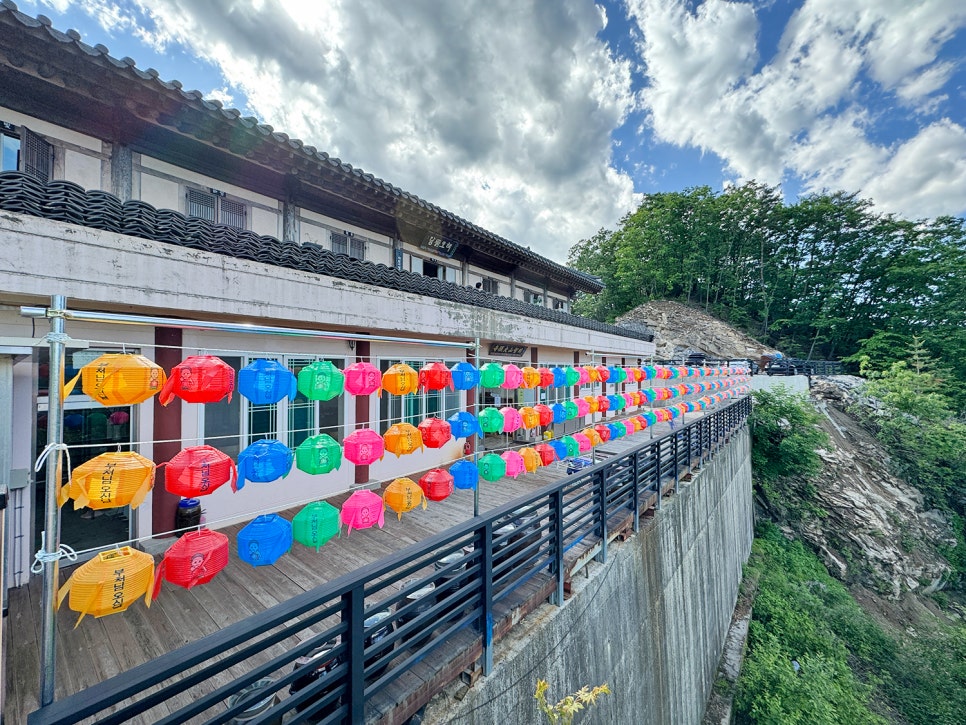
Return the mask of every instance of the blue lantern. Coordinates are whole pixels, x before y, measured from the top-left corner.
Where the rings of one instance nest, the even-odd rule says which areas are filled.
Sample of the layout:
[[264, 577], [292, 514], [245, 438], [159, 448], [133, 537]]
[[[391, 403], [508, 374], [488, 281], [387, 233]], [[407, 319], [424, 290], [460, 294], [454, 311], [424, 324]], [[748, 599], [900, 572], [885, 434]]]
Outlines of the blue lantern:
[[609, 402], [609, 409], [612, 411], [616, 411], [622, 409], [626, 406], [626, 401], [619, 395], [612, 394], [605, 396]]
[[246, 480], [257, 482], [269, 482], [287, 476], [292, 466], [294, 459], [294, 452], [278, 440], [262, 439], [251, 444], [238, 455], [238, 475], [237, 490], [241, 491]]
[[553, 423], [558, 424], [566, 422], [568, 418], [567, 410], [564, 404], [560, 403], [556, 403], [551, 406], [551, 408], [553, 415]]
[[553, 367], [551, 371], [553, 375], [553, 387], [564, 387], [567, 383], [566, 374], [563, 368], [559, 367]]
[[477, 488], [479, 477], [479, 471], [477, 467], [473, 462], [466, 460], [459, 460], [450, 467], [449, 472], [453, 477], [456, 489], [472, 490]]
[[291, 549], [293, 538], [293, 529], [291, 523], [277, 514], [260, 515], [239, 531], [237, 537], [238, 554], [239, 558], [255, 567], [272, 565], [283, 555]]
[[477, 418], [470, 413], [465, 411], [460, 411], [449, 417], [447, 421], [451, 429], [453, 438], [467, 438], [475, 434], [482, 437], [483, 433]]
[[610, 435], [611, 439], [615, 439], [623, 437], [626, 433], [626, 430], [623, 425], [622, 425], [612, 423], [607, 425], [607, 427], [610, 431]]
[[622, 370], [615, 366], [607, 366], [608, 374], [609, 372], [608, 381], [612, 384], [618, 384], [621, 380], [621, 376]]
[[456, 390], [468, 390], [477, 386], [480, 381], [480, 372], [475, 366], [467, 362], [458, 362], [450, 368], [453, 381], [453, 385]]
[[293, 373], [278, 361], [259, 358], [240, 370], [237, 379], [237, 390], [254, 404], [269, 404], [276, 403], [286, 396], [293, 400], [297, 394], [297, 380]]
[[568, 454], [568, 449], [567, 444], [560, 440], [553, 439], [547, 442], [554, 450], [556, 452], [558, 460], [562, 460], [566, 458]]

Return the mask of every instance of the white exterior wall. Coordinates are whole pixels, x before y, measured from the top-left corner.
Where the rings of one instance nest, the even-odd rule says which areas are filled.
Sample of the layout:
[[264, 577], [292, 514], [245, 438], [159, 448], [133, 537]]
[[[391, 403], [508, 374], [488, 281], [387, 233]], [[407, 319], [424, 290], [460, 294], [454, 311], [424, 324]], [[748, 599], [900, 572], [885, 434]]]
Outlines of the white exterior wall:
[[179, 183], [143, 172], [140, 176], [140, 190], [139, 199], [159, 209], [167, 209], [184, 212], [185, 206]]
[[251, 208], [250, 229], [257, 234], [271, 236], [281, 239], [282, 235], [281, 226], [281, 214], [277, 211], [270, 211], [258, 207]]
[[0, 106], [0, 120], [19, 126], [24, 125], [33, 132], [45, 137], [48, 142], [58, 145], [66, 144], [90, 151], [94, 155], [100, 154], [102, 147], [102, 143], [100, 139], [73, 131], [57, 125], [14, 111], [5, 107]]
[[69, 149], [64, 149], [64, 178], [80, 185], [86, 190], [97, 189], [101, 187], [102, 175], [102, 164], [101, 159], [94, 155], [82, 153]]
[[299, 230], [300, 242], [315, 244], [331, 251], [330, 230], [349, 232], [360, 237], [364, 238], [366, 247], [366, 260], [389, 266], [393, 266], [392, 241], [389, 237], [358, 226], [346, 223], [306, 209], [299, 209]]

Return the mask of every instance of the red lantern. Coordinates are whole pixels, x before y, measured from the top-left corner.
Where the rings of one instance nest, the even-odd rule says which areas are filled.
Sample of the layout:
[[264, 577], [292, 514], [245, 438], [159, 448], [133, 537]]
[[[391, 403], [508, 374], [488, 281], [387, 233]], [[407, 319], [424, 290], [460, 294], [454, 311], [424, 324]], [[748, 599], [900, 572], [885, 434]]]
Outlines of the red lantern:
[[598, 411], [602, 413], [607, 412], [610, 408], [610, 400], [606, 395], [601, 395], [597, 397], [598, 405]]
[[224, 534], [206, 529], [187, 532], [166, 551], [162, 560], [156, 571], [153, 598], [158, 597], [163, 579], [173, 584], [189, 589], [196, 585], [208, 583], [227, 565], [229, 557], [229, 539]]
[[173, 368], [169, 377], [159, 394], [159, 401], [165, 407], [177, 396], [190, 403], [215, 403], [226, 397], [230, 404], [235, 382], [235, 370], [219, 358], [214, 356], [190, 356]]
[[344, 387], [351, 395], [369, 395], [374, 392], [381, 392], [382, 374], [377, 367], [367, 362], [357, 362], [347, 367], [344, 372]]
[[454, 492], [454, 478], [447, 470], [437, 468], [429, 471], [419, 479], [418, 484], [422, 490], [427, 499], [435, 501], [442, 501]]
[[357, 465], [367, 465], [383, 458], [384, 452], [384, 440], [376, 431], [366, 428], [355, 431], [346, 437], [343, 442], [343, 454], [346, 459]]
[[538, 372], [540, 377], [539, 386], [543, 388], [554, 387], [554, 378], [552, 370], [546, 367], [539, 367]]
[[539, 426], [547, 426], [551, 424], [553, 420], [553, 410], [548, 406], [544, 404], [538, 404], [532, 407], [537, 413], [539, 417]]
[[549, 465], [558, 459], [557, 454], [554, 448], [550, 445], [546, 443], [540, 443], [533, 447], [534, 449], [539, 455], [544, 466]]
[[601, 382], [607, 382], [610, 377], [610, 369], [606, 366], [600, 365], [595, 368]]
[[435, 362], [425, 366], [419, 371], [418, 378], [420, 388], [426, 390], [441, 390], [447, 387], [452, 390], [454, 386], [452, 374], [449, 368], [443, 362]]
[[449, 423], [438, 418], [429, 418], [424, 420], [418, 425], [418, 429], [421, 434], [424, 445], [428, 448], [440, 448], [452, 439], [452, 429]]
[[233, 460], [226, 454], [210, 446], [203, 445], [183, 449], [165, 464], [165, 488], [168, 492], [187, 498], [193, 498], [210, 494], [225, 483], [231, 483], [232, 489], [236, 490], [237, 469]]
[[599, 436], [602, 442], [607, 442], [611, 437], [611, 431], [607, 425], [602, 424], [598, 424], [593, 429]]

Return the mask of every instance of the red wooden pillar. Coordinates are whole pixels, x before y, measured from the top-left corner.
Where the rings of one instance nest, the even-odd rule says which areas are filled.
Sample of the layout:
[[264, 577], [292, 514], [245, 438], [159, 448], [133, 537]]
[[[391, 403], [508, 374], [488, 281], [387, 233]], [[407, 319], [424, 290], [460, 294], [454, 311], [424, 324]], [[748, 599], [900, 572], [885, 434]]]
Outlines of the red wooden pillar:
[[[168, 461], [181, 450], [182, 429], [181, 424], [182, 401], [177, 397], [165, 408], [154, 397], [154, 438], [161, 442], [155, 443], [153, 450], [154, 462], [159, 464]], [[161, 468], [157, 473], [152, 495], [152, 533], [157, 534], [170, 531], [175, 528], [175, 517], [180, 497], [167, 492], [164, 485], [164, 472], [167, 468]], [[155, 331], [155, 362], [167, 371], [170, 370], [182, 361], [182, 329], [157, 327]]]

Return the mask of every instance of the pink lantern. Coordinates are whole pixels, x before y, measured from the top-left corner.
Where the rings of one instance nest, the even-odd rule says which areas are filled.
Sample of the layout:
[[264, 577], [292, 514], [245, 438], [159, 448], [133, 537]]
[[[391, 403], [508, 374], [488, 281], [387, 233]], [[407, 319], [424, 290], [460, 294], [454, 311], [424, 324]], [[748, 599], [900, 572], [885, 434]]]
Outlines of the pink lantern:
[[626, 435], [631, 435], [637, 431], [637, 427], [632, 420], [628, 419], [621, 422], [626, 432]]
[[578, 432], [571, 435], [578, 444], [579, 453], [584, 453], [592, 449], [592, 443], [590, 439], [585, 433]]
[[343, 452], [344, 458], [357, 465], [368, 465], [383, 458], [384, 452], [384, 440], [376, 431], [367, 428], [355, 431], [347, 436], [343, 442]]
[[593, 380], [593, 373], [592, 375], [593, 368], [583, 367], [577, 367], [578, 378], [577, 385], [589, 385]]
[[347, 528], [347, 534], [351, 533], [351, 529], [364, 529], [377, 525], [382, 528], [385, 522], [384, 516], [385, 506], [383, 499], [372, 491], [365, 489], [354, 491], [343, 505], [340, 514], [340, 520]]
[[428, 448], [440, 448], [452, 439], [452, 428], [449, 423], [438, 418], [427, 418], [418, 425], [418, 429], [422, 436], [423, 444]]
[[511, 433], [522, 427], [523, 421], [520, 413], [517, 409], [510, 406], [507, 406], [500, 409], [500, 411], [503, 415], [504, 423], [502, 433]]
[[506, 464], [506, 475], [512, 478], [515, 478], [526, 471], [526, 466], [522, 455], [518, 452], [513, 450], [503, 452], [500, 456]]
[[585, 399], [581, 398], [576, 398], [573, 402], [575, 403], [577, 410], [577, 417], [585, 416], [590, 414], [590, 405]]
[[634, 405], [634, 396], [630, 393], [624, 393], [620, 395], [624, 400], [626, 406], [630, 406]]
[[351, 395], [369, 395], [374, 392], [381, 392], [382, 375], [377, 367], [367, 362], [357, 362], [348, 366], [344, 372], [344, 387]]
[[426, 390], [441, 390], [447, 387], [452, 390], [454, 386], [452, 373], [443, 362], [434, 362], [423, 367], [419, 372], [418, 379], [420, 388]]
[[501, 387], [507, 389], [516, 389], [522, 387], [524, 380], [523, 371], [517, 366], [513, 364], [505, 364], [503, 367], [505, 377]]
[[422, 490], [427, 499], [434, 501], [442, 501], [451, 495], [454, 490], [454, 478], [449, 472], [444, 469], [437, 468], [429, 471], [420, 478], [418, 484]]

